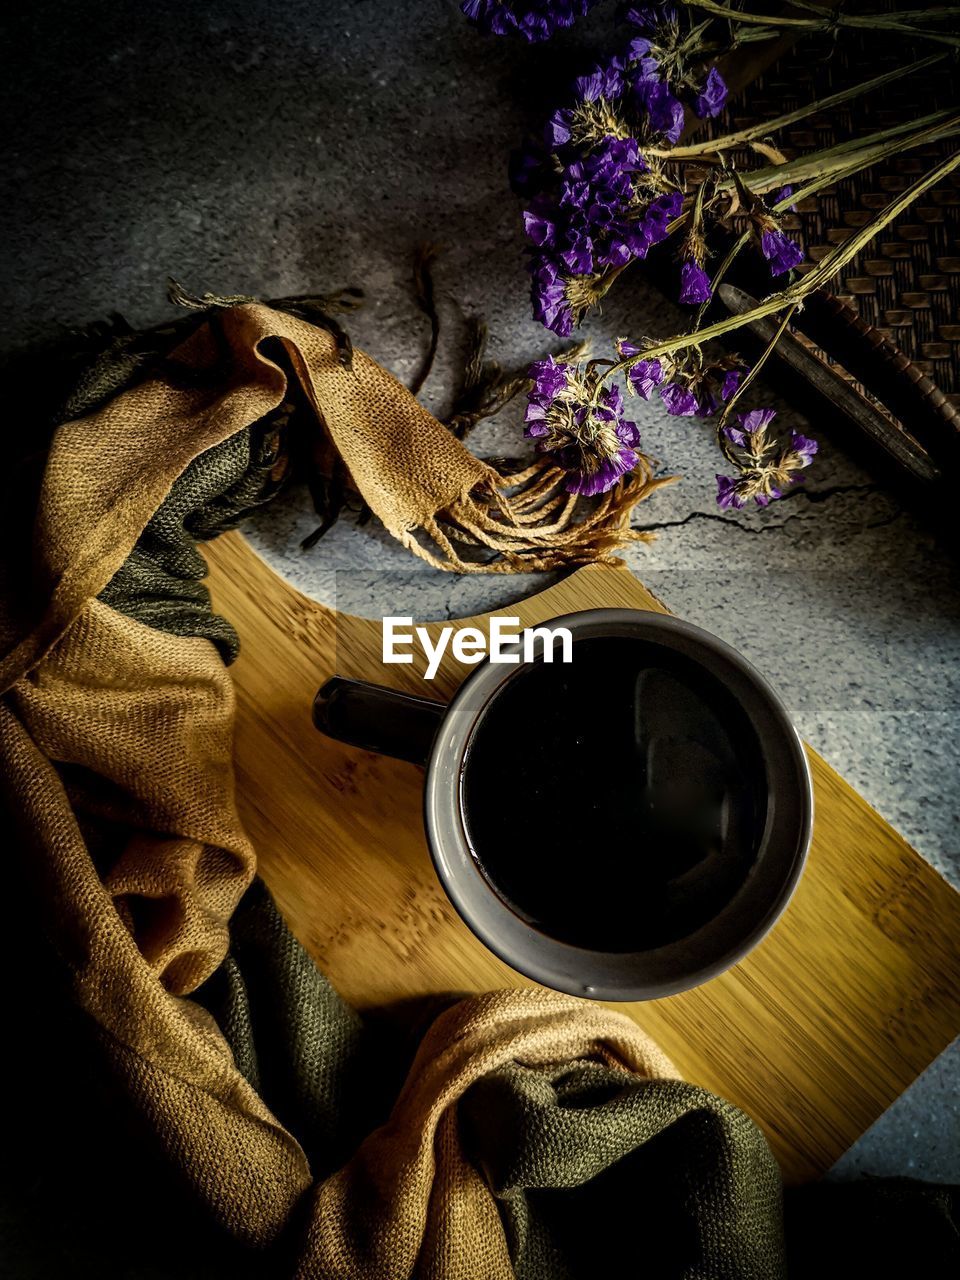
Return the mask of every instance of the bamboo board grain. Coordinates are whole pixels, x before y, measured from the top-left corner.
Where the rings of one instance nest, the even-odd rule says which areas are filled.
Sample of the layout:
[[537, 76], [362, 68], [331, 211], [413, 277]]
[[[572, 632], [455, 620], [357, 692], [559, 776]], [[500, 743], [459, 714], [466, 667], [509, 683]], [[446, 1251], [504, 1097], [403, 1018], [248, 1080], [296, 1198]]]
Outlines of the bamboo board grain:
[[[621, 1006], [669, 1052], [685, 1076], [747, 1110], [764, 1129], [789, 1181], [821, 1175], [960, 1030], [960, 897], [814, 751], [809, 751], [816, 791], [815, 830], [808, 868], [789, 908], [768, 938], [744, 962], [698, 989], [655, 1002]], [[209, 547], [213, 604], [238, 627], [243, 652], [232, 670], [237, 697], [236, 755], [238, 804], [259, 856], [260, 869], [292, 928], [345, 998], [360, 1008], [429, 992], [480, 990], [527, 983], [475, 940], [449, 904], [434, 875], [421, 827], [422, 770], [329, 741], [313, 730], [310, 713], [314, 691], [334, 671], [424, 693], [422, 676], [415, 666], [382, 666], [380, 623], [337, 614], [295, 591], [260, 560], [239, 534], [228, 534]], [[607, 605], [662, 610], [663, 606], [626, 571], [590, 567], [507, 611], [527, 624], [582, 608]], [[448, 659], [430, 691], [449, 696], [467, 671]]]

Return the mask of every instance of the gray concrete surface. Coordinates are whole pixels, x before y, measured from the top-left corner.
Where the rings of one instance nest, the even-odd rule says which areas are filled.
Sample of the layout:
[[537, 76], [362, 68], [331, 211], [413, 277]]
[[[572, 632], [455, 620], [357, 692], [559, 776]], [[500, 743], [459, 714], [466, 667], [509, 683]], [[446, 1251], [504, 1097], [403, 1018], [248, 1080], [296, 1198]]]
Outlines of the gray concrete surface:
[[[610, 23], [609, 5], [550, 50], [480, 40], [461, 20], [454, 0], [420, 0], [416, 3], [225, 0], [144, 5], [41, 2], [8, 19], [7, 68], [0, 80], [7, 140], [0, 338], [5, 345], [36, 340], [117, 309], [138, 325], [168, 316], [163, 280], [172, 273], [190, 289], [272, 296], [360, 284], [370, 299], [351, 324], [354, 340], [401, 377], [410, 377], [424, 348], [426, 328], [409, 295], [409, 263], [414, 242], [425, 237], [448, 246], [436, 273], [444, 326], [439, 363], [424, 398], [439, 412], [448, 404], [462, 350], [465, 314], [485, 315], [491, 327], [491, 354], [512, 365], [548, 351], [552, 338], [529, 318], [517, 206], [506, 189], [506, 154], [547, 103], [559, 62], [575, 66], [577, 46], [600, 42]], [[712, 496], [717, 457], [707, 428], [640, 406], [645, 447], [683, 480], [638, 510], [638, 523], [659, 529], [657, 542], [631, 551], [629, 564], [672, 609], [735, 643], [780, 687], [805, 736], [955, 885], [960, 886], [957, 762], [960, 743], [960, 599], [954, 566], [894, 494], [847, 455], [841, 424], [827, 420], [809, 424], [823, 446], [806, 488], [764, 513], [717, 512]], [[248, 529], [256, 549], [305, 592], [373, 617], [392, 610], [447, 618], [507, 603], [543, 581], [447, 577], [418, 564], [377, 528], [344, 521], [310, 554], [296, 548], [315, 522], [302, 491], [293, 493]], [[836, 1176], [887, 1172], [960, 1181], [960, 1053], [955, 1047], [928, 1071], [839, 1164]], [[588, 330], [599, 348], [617, 334], [673, 331], [678, 312], [629, 275]], [[521, 448], [518, 406], [473, 438], [479, 452], [515, 453]]]

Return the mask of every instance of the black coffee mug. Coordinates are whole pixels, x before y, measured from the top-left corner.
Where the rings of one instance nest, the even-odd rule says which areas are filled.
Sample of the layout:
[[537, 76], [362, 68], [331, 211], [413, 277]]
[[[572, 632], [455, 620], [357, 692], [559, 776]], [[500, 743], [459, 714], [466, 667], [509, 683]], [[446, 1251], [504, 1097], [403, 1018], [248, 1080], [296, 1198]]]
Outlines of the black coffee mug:
[[785, 907], [803, 869], [812, 831], [813, 788], [803, 747], [782, 701], [749, 663], [718, 638], [669, 614], [604, 608], [559, 617], [539, 626], [569, 630], [572, 660], [566, 664], [539, 639], [528, 660], [503, 665], [486, 660], [465, 680], [449, 705], [334, 676], [317, 692], [314, 724], [329, 737], [426, 766], [424, 821], [430, 853], [449, 898], [469, 927], [496, 954], [530, 979], [575, 995], [611, 1001], [660, 998], [702, 983], [738, 961], [766, 934]]

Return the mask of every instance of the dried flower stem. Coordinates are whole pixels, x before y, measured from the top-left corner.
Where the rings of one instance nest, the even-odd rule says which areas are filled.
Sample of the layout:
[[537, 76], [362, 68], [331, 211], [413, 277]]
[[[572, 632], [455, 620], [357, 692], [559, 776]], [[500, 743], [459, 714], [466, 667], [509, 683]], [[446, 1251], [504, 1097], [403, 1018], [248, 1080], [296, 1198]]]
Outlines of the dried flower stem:
[[[939, 6], [922, 10], [907, 10], [895, 16], [901, 21], [942, 20], [960, 14], [960, 7]], [[835, 11], [831, 6], [813, 3], [809, 0], [791, 0], [791, 7], [819, 14], [825, 17], [830, 17]], [[887, 12], [884, 16], [888, 18], [894, 16]]]
[[[753, 192], [760, 193], [808, 178], [833, 178], [853, 164], [864, 168], [894, 152], [904, 151], [923, 142], [930, 142], [951, 136], [960, 130], [960, 116], [943, 110], [905, 124], [875, 133], [864, 139], [848, 141], [781, 165], [772, 165], [740, 176], [745, 186]], [[734, 188], [734, 178], [718, 180], [718, 190], [725, 191]]]
[[[858, 161], [844, 170], [823, 175], [798, 188], [771, 206], [773, 212], [782, 212], [824, 187], [851, 176], [884, 158], [885, 152]], [[711, 281], [711, 298], [700, 306], [696, 314], [693, 330], [699, 329], [714, 295], [733, 263], [754, 237], [753, 228], [748, 228], [734, 242]], [[902, 142], [898, 141], [887, 148], [890, 153], [905, 149]]]
[[[889, 145], [885, 150], [861, 159], [846, 168], [817, 177], [770, 206], [774, 212], [782, 212], [825, 187], [852, 176], [864, 169], [870, 167], [886, 156], [907, 149], [900, 139]], [[752, 229], [748, 228], [733, 244], [711, 282], [711, 292], [714, 296], [718, 288], [735, 259], [753, 238]], [[697, 313], [693, 328], [698, 329], [710, 305], [709, 301], [701, 305]], [[926, 131], [910, 144], [916, 145], [925, 140], [930, 131]]]
[[691, 145], [668, 148], [646, 148], [646, 154], [673, 160], [690, 159], [748, 144], [756, 139], [768, 137], [780, 130], [817, 112], [825, 111], [912, 74], [925, 70], [948, 57], [948, 53], [937, 53], [821, 99], [815, 100], [789, 113], [730, 134]]
[[860, 156], [849, 165], [820, 174], [808, 182], [794, 188], [793, 193], [772, 206], [775, 211], [782, 211], [822, 189], [874, 165], [891, 155], [900, 154], [920, 144], [946, 136], [960, 129], [960, 117], [955, 117], [946, 133], [939, 123], [918, 132], [905, 142], [902, 138], [893, 139], [885, 146], [864, 156]]
[[721, 282], [739, 254], [747, 245], [753, 237], [752, 228], [748, 228], [733, 244], [711, 281], [711, 297], [699, 307], [695, 317], [693, 329], [698, 330]]
[[[888, 138], [884, 145], [865, 149], [851, 164], [819, 166], [816, 176], [770, 207], [775, 212], [782, 212], [825, 187], [852, 176], [888, 157], [960, 130], [960, 116], [945, 123], [946, 111], [933, 115], [934, 124], [919, 130], [906, 141], [901, 136], [889, 137], [890, 132], [871, 136]], [[753, 185], [757, 175], [739, 175], [747, 187], [760, 193], [771, 188], [784, 186], [791, 177], [797, 181], [797, 165], [792, 170], [784, 165], [771, 167], [757, 172], [766, 175], [761, 183]], [[711, 281], [711, 293], [714, 294], [735, 260], [753, 238], [753, 231], [748, 229], [734, 243]], [[606, 293], [616, 278], [631, 264], [627, 263], [604, 275], [602, 294]], [[690, 221], [689, 209], [670, 224], [668, 232], [671, 236]], [[697, 311], [692, 329], [698, 331], [710, 304], [708, 299]], [[840, 144], [841, 156], [848, 152], [850, 144]], [[833, 153], [836, 149], [817, 153], [820, 157]], [[724, 190], [726, 185], [720, 182], [717, 190]]]
[[[874, 30], [882, 30], [960, 47], [960, 37], [921, 30], [912, 25], [915, 15], [907, 12], [854, 15], [832, 10], [817, 18], [801, 18], [756, 14], [730, 8], [713, 0], [679, 0], [687, 7], [697, 8], [738, 25], [755, 26], [777, 29], [832, 32], [842, 28]], [[928, 11], [928, 20], [951, 16], [951, 10], [935, 12], [935, 17]]]
[[960, 166], [960, 149], [911, 186], [846, 241], [828, 253], [814, 269], [785, 290], [770, 296], [750, 311], [723, 319], [701, 330], [679, 335], [647, 347], [638, 355], [624, 358], [612, 365], [602, 377], [606, 381], [628, 370], [642, 359], [650, 360], [695, 346], [733, 331], [766, 316], [777, 314], [785, 308], [801, 304], [804, 298], [826, 283], [850, 261], [885, 227], [894, 220], [926, 191]]
[[795, 303], [787, 308], [773, 336], [746, 376], [726, 403], [717, 420], [717, 441], [728, 460], [735, 462], [734, 456], [729, 452], [723, 432], [723, 428], [729, 420], [734, 406], [757, 377], [760, 371], [787, 328], [800, 303]]

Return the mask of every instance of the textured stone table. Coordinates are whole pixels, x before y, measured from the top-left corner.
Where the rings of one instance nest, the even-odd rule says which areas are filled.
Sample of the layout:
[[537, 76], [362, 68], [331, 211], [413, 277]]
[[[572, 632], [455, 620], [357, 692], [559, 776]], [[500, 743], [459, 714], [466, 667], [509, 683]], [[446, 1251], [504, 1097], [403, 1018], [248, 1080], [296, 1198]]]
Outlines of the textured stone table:
[[[448, 246], [435, 271], [443, 327], [439, 360], [423, 398], [439, 413], [448, 405], [462, 359], [466, 314], [484, 315], [491, 328], [490, 354], [511, 367], [548, 351], [554, 339], [529, 318], [518, 209], [505, 184], [506, 152], [543, 114], [559, 64], [575, 68], [578, 47], [600, 45], [611, 30], [611, 4], [550, 50], [482, 40], [464, 25], [452, 0], [411, 3], [215, 0], [201, 7], [41, 3], [8, 22], [8, 67], [0, 80], [11, 150], [6, 166], [3, 344], [36, 340], [117, 309], [138, 325], [162, 319], [164, 279], [173, 274], [188, 288], [268, 297], [359, 284], [368, 294], [367, 307], [348, 322], [355, 341], [404, 379], [413, 375], [427, 340], [426, 323], [410, 297], [409, 266], [415, 241], [428, 238]], [[849, 458], [838, 422], [809, 423], [823, 448], [806, 486], [766, 512], [718, 512], [713, 497], [718, 458], [707, 426], [640, 404], [637, 411], [646, 449], [683, 480], [637, 509], [637, 524], [659, 530], [657, 542], [630, 550], [629, 565], [672, 610], [733, 642], [780, 688], [802, 732], [939, 870], [960, 888], [956, 771], [960, 745], [960, 603], [952, 564], [896, 496]], [[295, 491], [253, 522], [248, 534], [258, 550], [303, 591], [358, 613], [451, 617], [501, 605], [542, 585], [544, 580], [448, 577], [415, 562], [380, 529], [343, 520], [313, 552], [299, 552], [298, 542], [316, 524], [303, 491]], [[837, 1176], [866, 1171], [960, 1180], [960, 1052], [942, 1057], [838, 1165]], [[617, 335], [675, 331], [680, 313], [629, 274], [587, 331], [599, 350]], [[521, 449], [518, 405], [472, 437], [478, 452], [513, 455]]]

